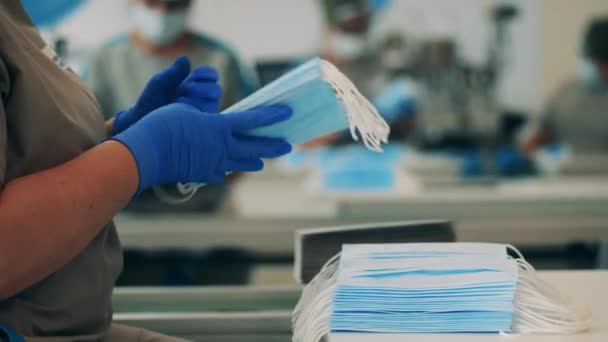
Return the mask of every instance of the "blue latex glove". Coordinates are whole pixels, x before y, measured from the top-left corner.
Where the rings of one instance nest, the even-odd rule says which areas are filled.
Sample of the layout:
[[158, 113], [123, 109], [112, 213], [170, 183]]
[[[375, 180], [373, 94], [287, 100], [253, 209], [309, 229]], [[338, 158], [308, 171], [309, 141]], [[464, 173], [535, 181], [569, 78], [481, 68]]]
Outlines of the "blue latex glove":
[[215, 113], [219, 111], [219, 104], [222, 94], [221, 89], [217, 83], [218, 75], [214, 69], [208, 66], [200, 66], [190, 73], [190, 62], [186, 56], [181, 56], [171, 66], [153, 76], [148, 82], [137, 101], [130, 109], [117, 113], [113, 125], [113, 135], [118, 134], [128, 128], [149, 113], [161, 107], [177, 101], [191, 105], [204, 112]]
[[175, 103], [158, 109], [147, 115], [131, 127], [112, 138], [127, 146], [135, 158], [139, 172], [139, 182], [138, 193], [153, 186], [180, 182], [213, 183], [221, 182], [228, 172], [260, 171], [263, 167], [262, 158], [274, 158], [291, 152], [291, 145], [282, 139], [248, 136], [247, 132], [253, 129], [283, 121], [289, 118], [293, 112], [286, 106], [278, 106], [265, 107], [242, 112], [218, 115], [202, 112], [189, 105]]
[[530, 174], [533, 170], [531, 162], [525, 154], [524, 154], [515, 147], [509, 146], [503, 146], [497, 151], [496, 162], [497, 169], [502, 176], [516, 176]]

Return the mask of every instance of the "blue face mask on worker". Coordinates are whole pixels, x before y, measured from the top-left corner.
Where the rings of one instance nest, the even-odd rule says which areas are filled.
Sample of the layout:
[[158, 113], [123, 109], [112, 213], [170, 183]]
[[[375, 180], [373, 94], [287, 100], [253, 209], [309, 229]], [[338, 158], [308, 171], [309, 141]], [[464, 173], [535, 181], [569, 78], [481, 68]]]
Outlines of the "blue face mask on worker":
[[131, 9], [131, 17], [132, 23], [137, 31], [144, 36], [147, 40], [160, 45], [169, 43], [181, 35], [187, 29], [188, 21], [188, 14], [187, 10], [183, 9], [164, 11], [154, 9], [140, 3], [135, 3]]
[[592, 87], [599, 87], [605, 84], [598, 66], [594, 61], [588, 59], [584, 59], [579, 63], [578, 68], [578, 73], [579, 77], [587, 86]]

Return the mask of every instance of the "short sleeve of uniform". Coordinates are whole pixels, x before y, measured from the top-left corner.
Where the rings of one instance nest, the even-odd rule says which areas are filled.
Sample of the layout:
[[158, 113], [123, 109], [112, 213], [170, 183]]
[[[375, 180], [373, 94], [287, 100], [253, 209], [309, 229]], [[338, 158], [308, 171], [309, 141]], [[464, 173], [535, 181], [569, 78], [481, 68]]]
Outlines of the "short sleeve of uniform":
[[10, 87], [10, 78], [6, 67], [1, 58], [0, 61], [0, 189], [3, 185], [5, 180], [7, 165], [7, 144], [8, 146], [7, 122], [5, 110], [5, 101], [8, 96]]

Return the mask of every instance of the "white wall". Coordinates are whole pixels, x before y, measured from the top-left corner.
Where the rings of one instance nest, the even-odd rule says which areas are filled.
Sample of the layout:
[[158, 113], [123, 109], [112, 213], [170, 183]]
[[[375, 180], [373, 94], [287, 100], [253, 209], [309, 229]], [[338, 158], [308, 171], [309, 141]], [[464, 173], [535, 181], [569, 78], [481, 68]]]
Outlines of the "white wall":
[[521, 12], [519, 17], [511, 27], [512, 43], [510, 61], [507, 65], [499, 88], [500, 102], [506, 106], [531, 112], [532, 114], [537, 113], [541, 110], [543, 104], [540, 94], [542, 79], [542, 73], [543, 55], [540, 32], [540, 28], [542, 24], [542, 8], [539, 0], [518, 0], [512, 2], [517, 3]]
[[[192, 24], [197, 29], [214, 35], [225, 40], [238, 49], [246, 60], [251, 61], [259, 58], [303, 55], [313, 53], [319, 49], [323, 25], [317, 0], [196, 0]], [[450, 35], [459, 41], [462, 54], [472, 62], [479, 63], [486, 57], [488, 36], [487, 8], [497, 0], [393, 0], [393, 6], [379, 20], [378, 31], [399, 29], [418, 36], [439, 35]], [[541, 103], [539, 94], [540, 74], [539, 20], [541, 11], [540, 0], [511, 0], [523, 8], [523, 16], [513, 25], [514, 53], [508, 75], [500, 87], [500, 93], [504, 103], [510, 106], [536, 111]], [[81, 10], [62, 24], [56, 31], [69, 36], [72, 46], [82, 49], [94, 48], [113, 35], [128, 29], [127, 0], [90, 0]]]
[[[250, 60], [267, 57], [296, 56], [316, 51], [320, 45], [322, 30], [322, 24], [316, 0], [195, 0], [195, 6], [192, 16], [192, 26], [196, 29], [219, 37], [238, 49], [244, 58]], [[94, 48], [110, 37], [129, 28], [129, 18], [127, 10], [127, 0], [89, 0], [78, 13], [69, 18], [56, 29], [57, 33], [68, 35], [73, 45], [80, 48]]]

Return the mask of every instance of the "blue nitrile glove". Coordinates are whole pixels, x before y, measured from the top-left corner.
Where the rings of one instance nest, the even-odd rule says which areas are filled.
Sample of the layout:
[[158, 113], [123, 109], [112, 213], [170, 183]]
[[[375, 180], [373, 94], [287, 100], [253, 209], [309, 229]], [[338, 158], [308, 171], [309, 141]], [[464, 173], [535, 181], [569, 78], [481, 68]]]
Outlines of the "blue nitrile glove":
[[220, 101], [222, 95], [222, 90], [218, 83], [219, 77], [215, 69], [209, 66], [199, 66], [180, 84], [177, 90], [177, 102], [189, 104], [203, 112], [210, 113], [219, 113]]
[[131, 127], [112, 138], [127, 146], [135, 158], [139, 172], [139, 182], [138, 193], [153, 186], [180, 182], [213, 183], [221, 182], [228, 172], [260, 171], [263, 167], [262, 158], [273, 158], [281, 156], [291, 151], [291, 145], [282, 139], [248, 136], [247, 132], [256, 128], [273, 124], [287, 119], [293, 114], [289, 107], [280, 105], [255, 109], [243, 112], [224, 114], [216, 114], [204, 113], [189, 105], [176, 103], [158, 109], [147, 115]]
[[529, 174], [533, 172], [532, 164], [529, 158], [515, 147], [509, 146], [503, 146], [497, 151], [496, 160], [496, 166], [500, 175], [507, 176], [519, 176]]
[[221, 89], [217, 83], [218, 75], [214, 69], [208, 66], [200, 66], [190, 73], [190, 62], [186, 56], [182, 56], [166, 69], [154, 75], [148, 82], [135, 104], [127, 110], [117, 113], [113, 125], [113, 135], [118, 134], [131, 126], [147, 114], [161, 107], [177, 101], [189, 104], [203, 111], [213, 113], [218, 112], [220, 99], [222, 95]]

